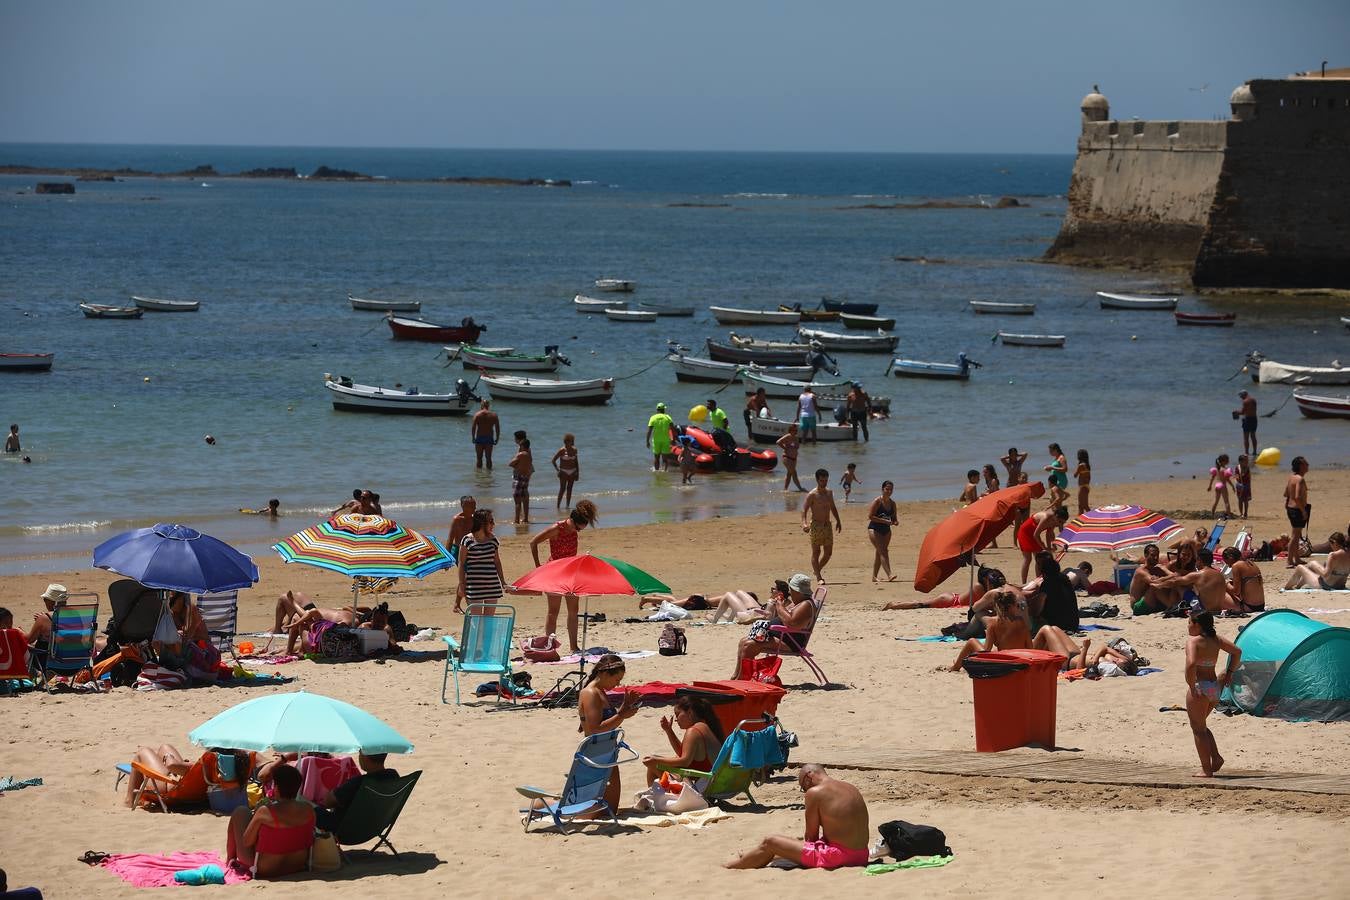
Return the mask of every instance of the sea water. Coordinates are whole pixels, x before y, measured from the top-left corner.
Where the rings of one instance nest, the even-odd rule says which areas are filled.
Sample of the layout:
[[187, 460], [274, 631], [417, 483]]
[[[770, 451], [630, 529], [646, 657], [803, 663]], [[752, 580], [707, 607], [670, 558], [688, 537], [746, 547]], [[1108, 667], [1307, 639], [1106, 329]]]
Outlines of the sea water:
[[[75, 195], [34, 195], [35, 176], [0, 176], [0, 352], [56, 352], [51, 374], [0, 374], [0, 426], [18, 422], [29, 465], [8, 454], [0, 463], [6, 500], [0, 526], [0, 572], [50, 567], [53, 559], [84, 559], [92, 545], [123, 529], [165, 520], [185, 522], [254, 550], [321, 517], [361, 486], [379, 492], [389, 516], [442, 534], [461, 494], [472, 493], [510, 521], [510, 432], [527, 429], [535, 457], [532, 518], [551, 521], [557, 484], [548, 461], [567, 431], [576, 434], [582, 469], [576, 495], [596, 499], [605, 523], [694, 520], [706, 516], [795, 510], [800, 497], [781, 493], [782, 471], [696, 477], [692, 488], [652, 468], [642, 437], [655, 403], [665, 401], [678, 421], [719, 387], [678, 383], [662, 358], [671, 339], [701, 355], [705, 337], [726, 337], [706, 307], [816, 306], [822, 296], [872, 302], [897, 321], [900, 357], [952, 362], [961, 350], [984, 365], [965, 384], [885, 378], [886, 355], [840, 354], [842, 374], [891, 399], [891, 420], [873, 424], [871, 443], [806, 447], [799, 464], [808, 486], [812, 470], [857, 462], [864, 501], [889, 477], [902, 497], [956, 497], [967, 470], [995, 460], [1012, 444], [1029, 451], [1037, 473], [1049, 441], [1090, 450], [1098, 482], [1175, 476], [1196, 494], [1180, 506], [1203, 507], [1203, 488], [1190, 480], [1224, 450], [1236, 457], [1241, 435], [1229, 415], [1247, 375], [1230, 380], [1251, 348], [1291, 362], [1322, 363], [1349, 350], [1334, 303], [1316, 298], [1184, 298], [1184, 310], [1240, 313], [1235, 329], [1177, 328], [1169, 315], [1101, 310], [1092, 292], [1159, 286], [1150, 277], [1038, 263], [1059, 227], [1071, 156], [596, 152], [0, 145], [0, 163], [183, 171], [207, 163], [226, 173], [262, 166], [339, 167], [393, 180], [458, 176], [569, 179], [571, 188], [185, 178], [79, 182]], [[465, 369], [447, 365], [439, 345], [394, 341], [379, 314], [352, 311], [346, 295], [421, 300], [425, 319], [452, 324], [469, 315], [489, 327], [481, 341], [536, 353], [556, 343], [574, 364], [559, 376], [619, 378], [613, 403], [595, 408], [497, 402], [505, 436], [492, 473], [474, 470], [467, 419], [365, 415], [333, 411], [322, 377], [338, 372], [363, 383], [446, 391]], [[600, 276], [635, 279], [637, 301], [697, 306], [699, 315], [634, 325], [576, 313], [570, 300]], [[1261, 425], [1262, 442], [1327, 462], [1345, 446], [1335, 423], [1301, 421], [1293, 404]], [[130, 305], [129, 295], [200, 299], [201, 311], [121, 321], [83, 319], [78, 301]], [[1067, 335], [1064, 349], [1005, 347], [990, 341], [998, 329]], [[971, 299], [1037, 302], [1033, 317], [974, 316]], [[743, 390], [734, 385], [715, 393], [742, 439]], [[279, 497], [285, 517], [274, 523], [235, 511]], [[1286, 386], [1253, 387], [1264, 413], [1288, 398]], [[959, 208], [868, 208], [928, 200], [950, 201]], [[763, 338], [788, 339], [792, 328], [738, 328]], [[992, 208], [1000, 196], [1016, 196], [1023, 206]], [[796, 404], [774, 399], [773, 412], [789, 416]]]

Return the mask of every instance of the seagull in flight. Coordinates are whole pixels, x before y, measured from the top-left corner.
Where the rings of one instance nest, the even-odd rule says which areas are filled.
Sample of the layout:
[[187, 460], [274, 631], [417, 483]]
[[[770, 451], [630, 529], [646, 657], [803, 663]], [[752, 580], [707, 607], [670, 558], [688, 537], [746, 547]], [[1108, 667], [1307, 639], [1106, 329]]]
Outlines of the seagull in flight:
[[1209, 83], [1206, 83], [1201, 86], [1197, 88], [1195, 87], [1189, 88], [1190, 91], [1202, 93], [1206, 92], [1210, 87]]

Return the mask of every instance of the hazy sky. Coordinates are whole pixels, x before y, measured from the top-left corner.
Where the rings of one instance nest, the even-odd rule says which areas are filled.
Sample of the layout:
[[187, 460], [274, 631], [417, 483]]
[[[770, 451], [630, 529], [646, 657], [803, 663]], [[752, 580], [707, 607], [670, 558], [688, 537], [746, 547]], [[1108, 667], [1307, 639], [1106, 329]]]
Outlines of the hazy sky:
[[1345, 0], [1131, 0], [1060, 2], [989, 0], [902, 0], [609, 2], [346, 0], [86, 0], [0, 0], [0, 141], [292, 145], [659, 149], [1073, 152], [1081, 96], [1099, 82], [1117, 118], [1208, 118], [1227, 114], [1227, 94], [1244, 79], [1350, 62], [1350, 3]]

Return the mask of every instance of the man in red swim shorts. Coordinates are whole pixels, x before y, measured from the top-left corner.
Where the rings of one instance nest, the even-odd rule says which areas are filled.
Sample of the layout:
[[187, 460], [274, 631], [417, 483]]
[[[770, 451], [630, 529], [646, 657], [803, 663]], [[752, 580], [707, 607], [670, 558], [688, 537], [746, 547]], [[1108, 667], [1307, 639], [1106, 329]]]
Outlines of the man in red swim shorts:
[[870, 829], [866, 804], [860, 792], [851, 784], [829, 777], [821, 765], [807, 764], [800, 769], [798, 783], [805, 796], [805, 839], [801, 840], [779, 835], [768, 836], [756, 848], [725, 864], [726, 868], [752, 869], [765, 867], [776, 858], [786, 859], [808, 868], [834, 869], [846, 866], [862, 866], [868, 863]]

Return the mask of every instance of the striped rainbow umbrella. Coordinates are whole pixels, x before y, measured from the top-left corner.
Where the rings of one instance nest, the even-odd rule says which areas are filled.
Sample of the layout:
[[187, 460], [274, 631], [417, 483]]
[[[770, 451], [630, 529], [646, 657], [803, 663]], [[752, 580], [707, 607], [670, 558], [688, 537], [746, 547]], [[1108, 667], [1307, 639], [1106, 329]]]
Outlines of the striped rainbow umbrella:
[[1152, 543], [1165, 541], [1181, 532], [1183, 527], [1164, 515], [1133, 505], [1107, 505], [1089, 511], [1073, 518], [1063, 528], [1053, 543], [1058, 549], [1080, 551], [1116, 551]]
[[273, 546], [286, 563], [297, 562], [330, 570], [351, 577], [384, 578], [423, 577], [454, 565], [454, 560], [438, 539], [404, 527], [385, 517], [349, 513], [339, 515], [290, 536]]

